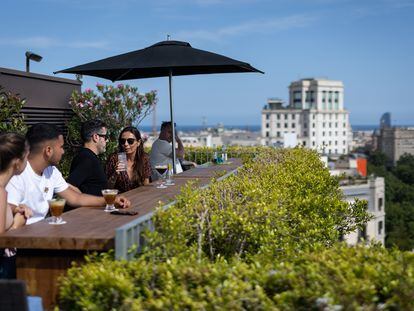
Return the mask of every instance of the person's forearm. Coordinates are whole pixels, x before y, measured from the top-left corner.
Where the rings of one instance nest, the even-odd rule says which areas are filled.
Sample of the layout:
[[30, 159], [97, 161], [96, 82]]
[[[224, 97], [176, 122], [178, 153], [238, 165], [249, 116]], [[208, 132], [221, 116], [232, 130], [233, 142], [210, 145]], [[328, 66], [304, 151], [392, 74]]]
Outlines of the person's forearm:
[[90, 206], [97, 207], [104, 206], [106, 203], [104, 198], [102, 197], [85, 194], [82, 193], [81, 195], [80, 193], [77, 199], [74, 203], [73, 205], [76, 206]]
[[181, 138], [180, 140], [177, 136], [176, 140], [178, 149], [177, 147], [176, 150], [176, 154], [177, 158], [184, 158], [184, 153], [185, 155], [184, 148], [183, 144], [181, 140]]

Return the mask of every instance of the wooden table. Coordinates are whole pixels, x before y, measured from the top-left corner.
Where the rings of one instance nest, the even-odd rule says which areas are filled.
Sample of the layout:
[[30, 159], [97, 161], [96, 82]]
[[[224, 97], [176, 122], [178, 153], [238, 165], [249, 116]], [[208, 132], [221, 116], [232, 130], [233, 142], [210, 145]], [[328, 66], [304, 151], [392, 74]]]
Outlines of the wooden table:
[[72, 210], [63, 214], [63, 218], [67, 223], [63, 225], [50, 225], [44, 220], [0, 235], [0, 248], [13, 247], [18, 247], [17, 264], [17, 278], [26, 281], [29, 295], [41, 296], [46, 309], [51, 308], [56, 302], [58, 291], [58, 278], [65, 273], [67, 269], [71, 267], [72, 262], [83, 263], [85, 254], [95, 251], [101, 252], [113, 249], [115, 245], [115, 229], [133, 220], [152, 211], [162, 203], [166, 204], [174, 200], [175, 196], [180, 193], [180, 189], [189, 181], [194, 181], [197, 188], [208, 184], [212, 178], [232, 171], [241, 165], [241, 159], [230, 159], [231, 164], [218, 165], [203, 167], [198, 167], [174, 176], [175, 185], [164, 189], [157, 189], [154, 185], [144, 186], [127, 192], [123, 194], [131, 201], [132, 209], [140, 213], [135, 216], [113, 215], [104, 212], [102, 208], [83, 207]]

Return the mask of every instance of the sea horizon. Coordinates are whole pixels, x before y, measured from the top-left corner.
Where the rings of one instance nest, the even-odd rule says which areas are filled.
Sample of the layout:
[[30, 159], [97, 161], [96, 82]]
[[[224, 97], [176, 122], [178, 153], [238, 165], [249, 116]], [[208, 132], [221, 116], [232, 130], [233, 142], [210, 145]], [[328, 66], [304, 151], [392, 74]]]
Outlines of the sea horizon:
[[[200, 131], [204, 129], [211, 128], [216, 128], [219, 126], [217, 125], [177, 125], [177, 130], [183, 132], [195, 132]], [[248, 131], [253, 132], [261, 132], [261, 125], [254, 124], [252, 125], [227, 125], [223, 124], [222, 126], [228, 130], [236, 129]], [[367, 125], [361, 124], [356, 125], [351, 125], [353, 131], [373, 131], [379, 129], [379, 125], [365, 124]], [[152, 126], [148, 125], [144, 125], [142, 126], [138, 126], [141, 131], [145, 132], [152, 132]], [[414, 125], [394, 125], [401, 127], [414, 127]], [[157, 126], [157, 130], [159, 130], [159, 126]]]

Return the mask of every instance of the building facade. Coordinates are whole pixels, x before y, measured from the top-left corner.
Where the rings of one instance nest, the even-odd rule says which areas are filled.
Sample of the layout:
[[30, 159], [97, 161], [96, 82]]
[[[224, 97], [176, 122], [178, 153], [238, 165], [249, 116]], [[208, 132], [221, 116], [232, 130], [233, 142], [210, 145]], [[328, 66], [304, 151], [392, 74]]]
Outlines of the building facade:
[[405, 153], [414, 155], [414, 128], [404, 127], [382, 127], [380, 131], [378, 138], [378, 146], [379, 150], [385, 154], [394, 166], [399, 159]]
[[277, 98], [270, 98], [262, 110], [262, 144], [270, 146], [282, 146], [286, 145], [286, 139], [288, 136], [291, 146], [292, 140], [292, 133], [296, 138], [296, 143], [319, 151], [323, 153], [335, 155], [347, 154], [349, 150], [349, 139], [350, 135], [349, 114], [344, 108], [344, 90], [342, 81], [310, 78], [292, 82], [289, 87], [289, 102], [287, 105], [281, 100]]
[[356, 232], [351, 233], [344, 237], [346, 242], [349, 244], [354, 245], [361, 241], [362, 239], [366, 241], [375, 241], [384, 244], [385, 234], [385, 199], [384, 192], [385, 186], [383, 177], [371, 177], [366, 183], [353, 185], [341, 186], [341, 190], [343, 191], [346, 201], [350, 203], [354, 202], [355, 199], [366, 200], [368, 203], [368, 211], [373, 217], [366, 225], [363, 230], [359, 230]]

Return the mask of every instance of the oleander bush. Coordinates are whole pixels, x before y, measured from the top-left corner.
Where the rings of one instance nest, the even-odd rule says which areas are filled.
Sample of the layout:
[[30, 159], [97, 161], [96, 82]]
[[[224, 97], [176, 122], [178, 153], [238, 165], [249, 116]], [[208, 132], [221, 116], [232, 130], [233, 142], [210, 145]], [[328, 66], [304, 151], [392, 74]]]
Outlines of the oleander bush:
[[25, 105], [26, 101], [19, 96], [19, 94], [14, 94], [10, 92], [4, 90], [4, 88], [0, 86], [0, 132], [16, 132], [24, 135], [27, 129], [27, 127], [24, 122], [24, 115], [20, 112], [24, 105]]
[[59, 307], [64, 310], [310, 310], [409, 310], [414, 308], [414, 255], [396, 250], [389, 250], [377, 245], [347, 246], [339, 241], [341, 236], [360, 227], [369, 219], [365, 201], [359, 201], [352, 205], [345, 203], [336, 178], [331, 177], [314, 152], [300, 148], [279, 150], [260, 148], [255, 158], [248, 159], [236, 175], [220, 181], [214, 181], [209, 188], [199, 190], [189, 184], [177, 198], [177, 203], [166, 211], [158, 210], [155, 219], [155, 232], [146, 234], [147, 243], [142, 253], [133, 261], [115, 261], [110, 253], [89, 258], [85, 265], [73, 267], [61, 281]]

